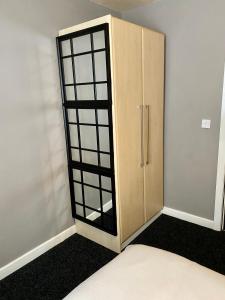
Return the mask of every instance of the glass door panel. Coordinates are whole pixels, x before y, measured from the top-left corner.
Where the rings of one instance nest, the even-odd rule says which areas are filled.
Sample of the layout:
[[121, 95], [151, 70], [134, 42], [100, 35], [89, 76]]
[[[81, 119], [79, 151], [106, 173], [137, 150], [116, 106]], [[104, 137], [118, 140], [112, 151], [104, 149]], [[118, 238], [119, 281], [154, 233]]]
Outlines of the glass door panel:
[[114, 180], [113, 147], [112, 118], [111, 87], [109, 50], [108, 24], [102, 25], [57, 38], [57, 40], [62, 90], [67, 143], [68, 163], [72, 208], [74, 217], [116, 235], [115, 185]]

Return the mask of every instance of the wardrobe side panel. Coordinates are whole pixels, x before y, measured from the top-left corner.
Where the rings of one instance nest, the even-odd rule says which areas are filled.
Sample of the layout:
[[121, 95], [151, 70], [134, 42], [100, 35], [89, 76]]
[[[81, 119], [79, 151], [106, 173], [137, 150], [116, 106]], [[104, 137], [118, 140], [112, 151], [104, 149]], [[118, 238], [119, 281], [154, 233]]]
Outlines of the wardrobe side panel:
[[144, 188], [145, 216], [146, 222], [163, 208], [163, 142], [164, 112], [164, 35], [160, 33], [157, 33], [147, 29], [143, 28], [142, 33], [142, 40], [143, 50], [142, 54], [143, 60], [143, 96], [145, 108], [145, 117], [144, 121], [145, 135], [145, 156], [146, 164], [144, 170]]
[[114, 158], [117, 162], [117, 177], [116, 196], [119, 203], [120, 211], [120, 224], [121, 242], [125, 241], [131, 235], [144, 224], [144, 174], [143, 169], [140, 165], [141, 159], [141, 146], [140, 142], [141, 132], [141, 114], [138, 106], [142, 104], [142, 41], [142, 28], [135, 25], [116, 18], [112, 18], [112, 40], [113, 62], [113, 81], [114, 97], [113, 102], [115, 114], [115, 125], [116, 139], [113, 144], [116, 148], [117, 157]]

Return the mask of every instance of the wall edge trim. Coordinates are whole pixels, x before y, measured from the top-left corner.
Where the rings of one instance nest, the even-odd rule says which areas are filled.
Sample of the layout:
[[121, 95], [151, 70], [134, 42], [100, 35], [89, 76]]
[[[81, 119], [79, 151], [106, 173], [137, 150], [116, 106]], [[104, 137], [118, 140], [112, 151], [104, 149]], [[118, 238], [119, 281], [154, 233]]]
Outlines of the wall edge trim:
[[178, 210], [168, 207], [164, 207], [162, 211], [163, 214], [174, 217], [178, 219], [182, 220], [198, 225], [212, 229], [214, 229], [214, 221], [209, 219], [204, 218], [188, 213]]
[[69, 237], [76, 233], [77, 232], [75, 224], [70, 227], [53, 237], [34, 248], [17, 258], [4, 266], [0, 268], [0, 280], [1, 280], [14, 272], [27, 264], [46, 252], [55, 246], [59, 244]]

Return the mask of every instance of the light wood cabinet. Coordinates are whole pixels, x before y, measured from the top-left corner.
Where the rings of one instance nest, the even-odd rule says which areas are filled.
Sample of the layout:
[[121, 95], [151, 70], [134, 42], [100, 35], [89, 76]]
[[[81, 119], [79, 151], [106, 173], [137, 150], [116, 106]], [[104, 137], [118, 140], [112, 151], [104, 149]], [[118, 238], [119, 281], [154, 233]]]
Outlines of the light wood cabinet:
[[77, 220], [77, 232], [115, 251], [119, 252], [128, 239], [138, 231], [154, 216], [163, 208], [163, 106], [164, 84], [164, 35], [114, 17], [110, 15], [68, 28], [60, 31], [57, 41], [66, 133], [69, 176], [73, 217]]

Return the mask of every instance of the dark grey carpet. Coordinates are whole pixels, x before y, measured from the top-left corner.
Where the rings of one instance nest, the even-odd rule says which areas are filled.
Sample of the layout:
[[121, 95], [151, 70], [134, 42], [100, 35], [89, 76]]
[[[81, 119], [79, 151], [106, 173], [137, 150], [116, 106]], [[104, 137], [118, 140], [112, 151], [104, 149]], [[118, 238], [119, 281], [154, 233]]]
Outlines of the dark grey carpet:
[[[35, 299], [54, 300], [61, 299], [65, 296], [80, 283], [116, 256], [116, 254], [78, 235], [74, 235], [62, 243], [0, 282], [0, 300], [28, 300]], [[217, 232], [163, 215], [146, 229], [133, 243], [139, 243], [156, 247], [176, 253], [199, 263], [225, 275], [225, 232]]]
[[0, 282], [0, 299], [15, 300], [37, 300], [35, 299], [54, 300], [61, 299], [67, 295], [76, 286], [116, 256], [115, 253], [84, 238], [76, 234], [55, 247], [35, 260], [1, 281]]

